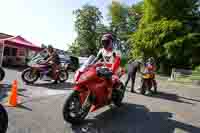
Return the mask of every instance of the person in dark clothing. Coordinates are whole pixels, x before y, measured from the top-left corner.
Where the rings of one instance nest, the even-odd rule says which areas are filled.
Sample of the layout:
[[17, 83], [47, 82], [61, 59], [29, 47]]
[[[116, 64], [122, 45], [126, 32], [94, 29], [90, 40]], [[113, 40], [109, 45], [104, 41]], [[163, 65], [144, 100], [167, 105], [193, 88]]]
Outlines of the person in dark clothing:
[[54, 82], [56, 85], [58, 77], [57, 72], [57, 71], [59, 68], [60, 64], [60, 60], [59, 56], [52, 46], [50, 44], [47, 49], [48, 55], [46, 58], [47, 58], [45, 63], [49, 64], [51, 67], [52, 68], [55, 82]]
[[129, 81], [131, 78], [131, 92], [134, 93], [135, 93], [134, 87], [136, 74], [138, 70], [140, 73], [140, 69], [142, 62], [139, 60], [134, 60], [136, 61], [132, 61], [128, 62], [128, 75], [127, 79], [125, 83], [125, 88], [126, 88]]

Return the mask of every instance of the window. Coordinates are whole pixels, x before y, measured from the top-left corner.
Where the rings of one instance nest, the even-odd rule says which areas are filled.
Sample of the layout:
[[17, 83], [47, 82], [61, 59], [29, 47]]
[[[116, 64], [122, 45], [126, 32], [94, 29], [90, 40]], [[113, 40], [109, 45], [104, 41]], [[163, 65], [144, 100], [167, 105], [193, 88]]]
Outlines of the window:
[[17, 56], [17, 48], [11, 48], [11, 56]]
[[10, 48], [9, 47], [5, 47], [4, 50], [4, 56], [10, 56]]

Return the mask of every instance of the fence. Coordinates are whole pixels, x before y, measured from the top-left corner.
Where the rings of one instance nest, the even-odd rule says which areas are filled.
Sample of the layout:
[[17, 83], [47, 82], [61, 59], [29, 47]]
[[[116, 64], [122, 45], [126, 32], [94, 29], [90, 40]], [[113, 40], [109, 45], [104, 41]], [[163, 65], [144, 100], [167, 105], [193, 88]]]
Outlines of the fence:
[[171, 74], [171, 80], [175, 80], [179, 77], [183, 77], [181, 78], [185, 77], [188, 77], [192, 75], [192, 70], [188, 69], [181, 69], [173, 68]]

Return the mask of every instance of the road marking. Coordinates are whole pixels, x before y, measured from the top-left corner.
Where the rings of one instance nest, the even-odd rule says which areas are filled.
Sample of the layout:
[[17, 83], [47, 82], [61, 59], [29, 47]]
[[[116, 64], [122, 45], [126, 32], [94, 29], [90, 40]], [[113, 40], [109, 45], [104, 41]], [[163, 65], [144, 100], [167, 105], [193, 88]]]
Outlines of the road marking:
[[44, 93], [50, 96], [55, 95], [57, 95], [69, 93], [69, 90], [48, 90]]

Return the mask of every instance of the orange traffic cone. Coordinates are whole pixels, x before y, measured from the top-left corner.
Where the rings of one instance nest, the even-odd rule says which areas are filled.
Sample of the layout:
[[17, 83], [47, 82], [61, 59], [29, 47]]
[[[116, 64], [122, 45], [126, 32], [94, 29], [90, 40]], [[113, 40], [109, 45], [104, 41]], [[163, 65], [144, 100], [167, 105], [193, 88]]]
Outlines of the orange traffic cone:
[[17, 87], [18, 83], [17, 85], [17, 80], [14, 80], [12, 85], [11, 92], [10, 97], [9, 95], [8, 104], [7, 102], [6, 106], [11, 107], [16, 107], [17, 105], [17, 90], [18, 88]]

